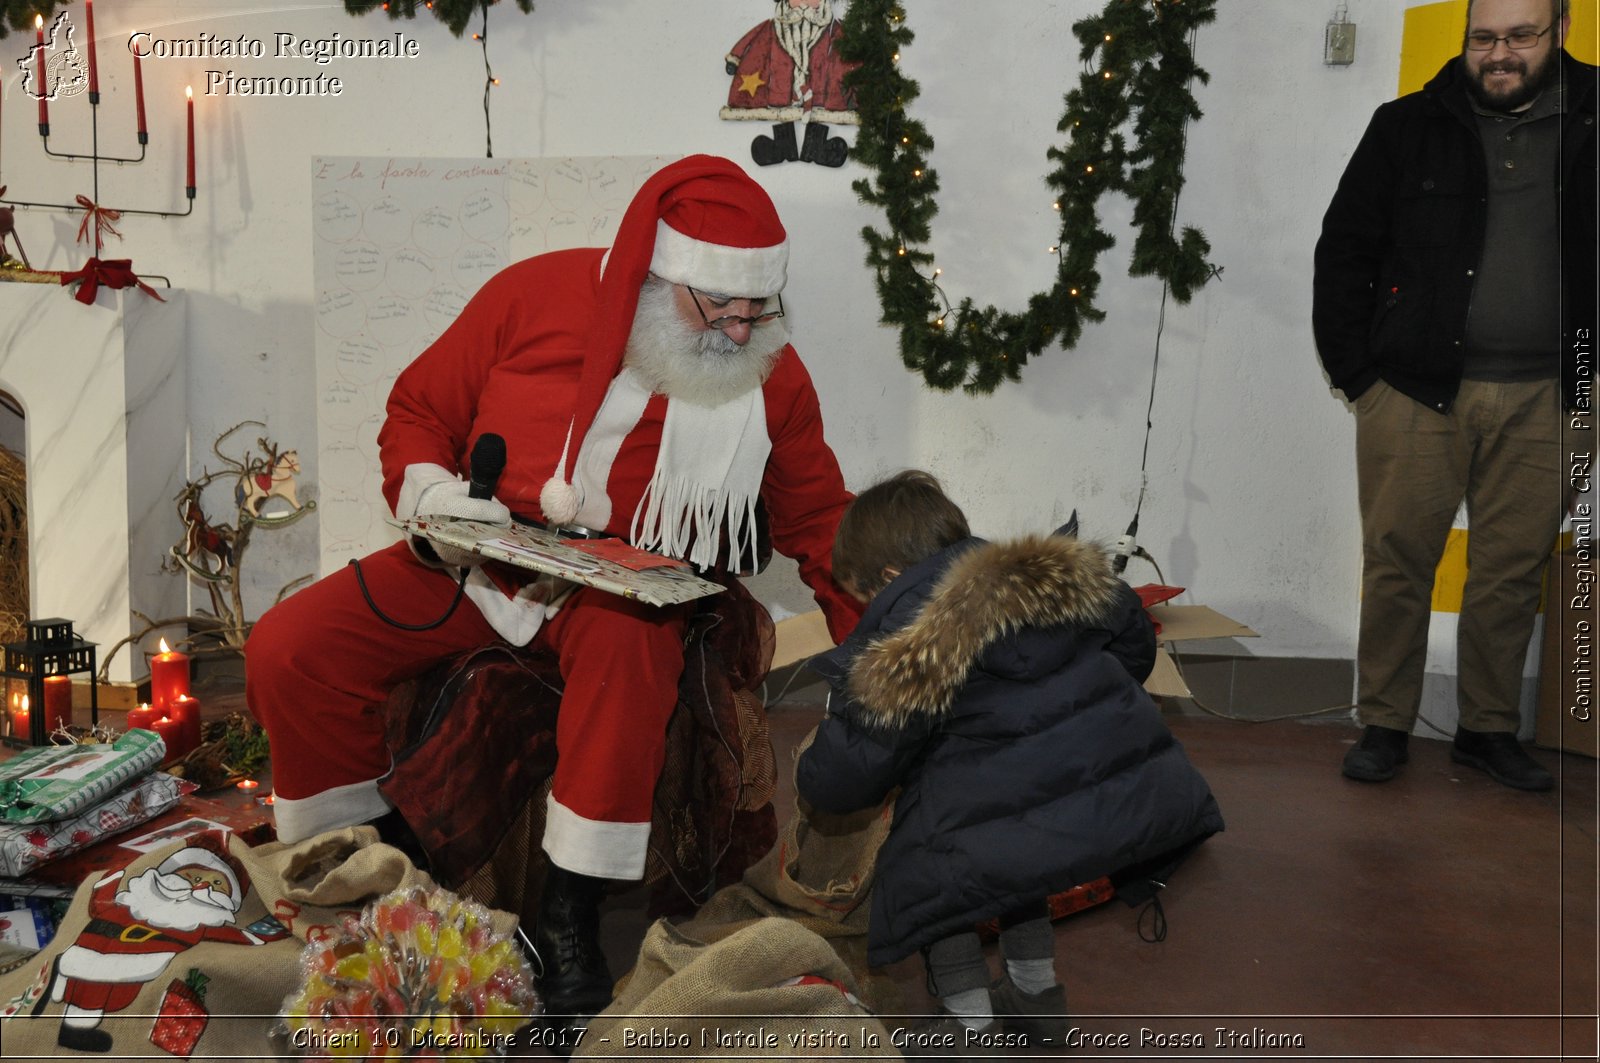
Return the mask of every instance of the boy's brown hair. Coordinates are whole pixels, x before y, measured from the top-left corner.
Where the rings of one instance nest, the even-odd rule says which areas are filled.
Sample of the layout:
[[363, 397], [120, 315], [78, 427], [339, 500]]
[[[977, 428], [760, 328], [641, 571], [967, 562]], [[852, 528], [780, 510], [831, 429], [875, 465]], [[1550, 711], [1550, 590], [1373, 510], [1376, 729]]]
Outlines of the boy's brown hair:
[[901, 571], [970, 536], [968, 522], [962, 510], [945, 495], [937, 479], [928, 472], [913, 469], [903, 471], [862, 491], [847, 507], [838, 527], [831, 558], [834, 577], [845, 588], [871, 598], [893, 578], [885, 570]]

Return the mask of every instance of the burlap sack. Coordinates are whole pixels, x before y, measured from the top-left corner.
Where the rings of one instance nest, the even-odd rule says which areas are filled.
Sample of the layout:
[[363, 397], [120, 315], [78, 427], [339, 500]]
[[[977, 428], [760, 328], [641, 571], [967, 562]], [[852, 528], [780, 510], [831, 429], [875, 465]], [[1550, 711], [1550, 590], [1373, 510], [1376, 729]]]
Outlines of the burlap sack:
[[378, 843], [374, 829], [360, 827], [331, 832], [294, 845], [274, 843], [252, 849], [230, 835], [207, 832], [145, 854], [120, 870], [92, 877], [81, 884], [54, 940], [34, 960], [0, 979], [0, 1029], [7, 1056], [72, 1056], [210, 1059], [274, 1057], [268, 1034], [284, 998], [298, 985], [304, 941], [331, 932], [345, 913], [358, 913], [369, 900], [403, 886], [433, 884], [397, 850]]
[[[866, 959], [866, 937], [871, 887], [878, 850], [888, 836], [893, 814], [893, 795], [881, 806], [841, 816], [816, 811], [801, 799], [770, 852], [746, 871], [741, 881], [718, 891], [681, 930], [695, 940], [714, 941], [765, 917], [788, 918], [826, 940], [841, 961], [852, 971], [864, 1002], [882, 1014], [898, 1010], [901, 1002], [892, 979], [870, 972]], [[797, 745], [796, 759], [812, 741], [814, 731]]]
[[637, 967], [611, 1006], [594, 1019], [573, 1056], [597, 1059], [643, 1057], [686, 1059], [751, 1058], [838, 1058], [899, 1057], [886, 1027], [857, 999], [855, 978], [822, 937], [791, 919], [765, 918], [744, 925], [716, 941], [702, 941], [662, 920], [652, 925], [642, 945]]

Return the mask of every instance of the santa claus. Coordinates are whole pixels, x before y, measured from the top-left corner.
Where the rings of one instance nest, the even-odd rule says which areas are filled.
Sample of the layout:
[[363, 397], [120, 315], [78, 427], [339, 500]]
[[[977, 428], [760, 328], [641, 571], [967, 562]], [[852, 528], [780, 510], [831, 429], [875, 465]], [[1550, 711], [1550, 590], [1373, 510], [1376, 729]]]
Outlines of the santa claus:
[[233, 926], [249, 882], [243, 870], [208, 840], [184, 847], [152, 867], [123, 881], [123, 871], [106, 876], [92, 889], [87, 922], [72, 945], [59, 954], [51, 974], [49, 991], [34, 1008], [37, 1015], [48, 1001], [64, 1004], [58, 1044], [75, 1050], [105, 1052], [112, 1046], [112, 1035], [98, 1028], [105, 1013], [127, 1009], [145, 985], [162, 974], [175, 956], [206, 940], [253, 946], [287, 936], [287, 930], [274, 923], [259, 935]]
[[[835, 167], [843, 164], [849, 148], [843, 139], [829, 136], [827, 122], [858, 124], [853, 95], [844, 85], [844, 76], [856, 65], [842, 60], [838, 50], [843, 31], [833, 15], [831, 0], [776, 0], [772, 18], [749, 31], [725, 56], [725, 69], [733, 79], [722, 119], [773, 121], [773, 136], [757, 136], [752, 144], [752, 158], [760, 165], [799, 160]], [[805, 143], [799, 145], [793, 122], [806, 121]]]
[[[491, 279], [444, 334], [396, 379], [379, 439], [387, 497], [397, 516], [455, 516], [497, 522], [528, 520], [571, 534], [616, 536], [707, 568], [747, 569], [756, 555], [757, 507], [764, 506], [772, 547], [795, 559], [837, 638], [854, 626], [858, 607], [831, 578], [831, 543], [848, 495], [835, 457], [824, 440], [817, 396], [783, 326], [788, 237], [768, 196], [734, 162], [695, 155], [664, 167], [645, 182], [624, 215], [613, 247], [557, 251], [518, 263]], [[548, 1012], [589, 1016], [610, 1000], [612, 982], [598, 943], [598, 906], [607, 880], [638, 880], [644, 872], [655, 784], [664, 758], [666, 725], [676, 705], [690, 605], [658, 608], [599, 590], [526, 580], [530, 573], [410, 541], [382, 550], [286, 599], [259, 620], [246, 647], [248, 701], [273, 742], [277, 831], [286, 842], [367, 820], [401, 841], [405, 831], [376, 784], [391, 766], [379, 710], [393, 686], [459, 654], [498, 640], [548, 651], [558, 662], [564, 686], [556, 731], [558, 755], [542, 843], [551, 863], [535, 927]], [[464, 473], [480, 436], [503, 436], [507, 458], [492, 498], [476, 498]], [[452, 608], [462, 576], [466, 604]]]

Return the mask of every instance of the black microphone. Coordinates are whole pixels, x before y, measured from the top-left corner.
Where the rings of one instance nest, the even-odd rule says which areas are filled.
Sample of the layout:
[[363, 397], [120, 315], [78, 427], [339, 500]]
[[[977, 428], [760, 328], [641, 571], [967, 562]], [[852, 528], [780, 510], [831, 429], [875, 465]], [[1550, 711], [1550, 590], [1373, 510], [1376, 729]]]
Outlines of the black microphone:
[[470, 478], [468, 498], [487, 499], [492, 498], [498, 480], [504, 469], [507, 458], [506, 443], [502, 436], [494, 433], [484, 433], [477, 439], [470, 456]]

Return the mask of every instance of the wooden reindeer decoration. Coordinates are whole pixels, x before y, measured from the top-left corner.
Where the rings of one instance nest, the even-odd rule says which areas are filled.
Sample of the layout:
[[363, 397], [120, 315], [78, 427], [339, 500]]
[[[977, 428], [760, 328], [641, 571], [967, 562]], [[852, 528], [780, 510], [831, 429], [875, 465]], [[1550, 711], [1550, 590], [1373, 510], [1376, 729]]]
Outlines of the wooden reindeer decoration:
[[[15, 241], [17, 248], [17, 252], [24, 267], [31, 271], [32, 269], [15, 226], [15, 211], [12, 206], [0, 206], [0, 265], [9, 259], [6, 249], [7, 241]], [[6, 193], [6, 186], [0, 186], [0, 198]]]

